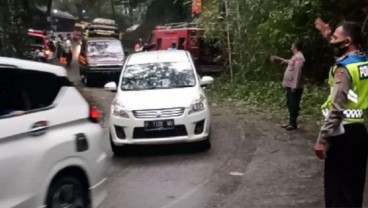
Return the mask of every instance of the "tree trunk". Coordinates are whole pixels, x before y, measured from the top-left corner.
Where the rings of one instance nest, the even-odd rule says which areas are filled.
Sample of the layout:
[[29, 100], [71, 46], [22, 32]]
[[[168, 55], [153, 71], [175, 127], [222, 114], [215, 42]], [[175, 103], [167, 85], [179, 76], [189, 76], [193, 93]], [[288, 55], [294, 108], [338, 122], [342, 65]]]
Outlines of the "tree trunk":
[[111, 0], [111, 7], [112, 13], [112, 17], [115, 21], [116, 17], [116, 14], [115, 9], [114, 0]]
[[233, 75], [232, 58], [232, 50], [230, 34], [229, 16], [229, 10], [228, 0], [224, 0], [225, 6], [226, 25], [227, 40], [228, 52], [229, 65], [230, 75], [230, 81], [232, 84], [233, 80]]

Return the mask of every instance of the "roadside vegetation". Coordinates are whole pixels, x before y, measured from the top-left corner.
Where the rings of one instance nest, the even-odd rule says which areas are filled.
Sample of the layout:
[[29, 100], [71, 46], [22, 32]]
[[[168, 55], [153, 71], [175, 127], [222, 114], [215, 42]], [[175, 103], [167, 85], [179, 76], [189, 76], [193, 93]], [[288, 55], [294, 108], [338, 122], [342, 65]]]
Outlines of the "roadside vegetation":
[[334, 60], [327, 43], [314, 27], [314, 21], [318, 16], [327, 21], [333, 26], [344, 19], [357, 21], [362, 23], [366, 33], [367, 13], [367, 0], [352, 0], [348, 1], [338, 0], [271, 0], [267, 1], [257, 0], [238, 1], [222, 0], [203, 0], [203, 12], [197, 20], [206, 30], [206, 41], [215, 41], [220, 48], [224, 49], [223, 53], [228, 62], [225, 73], [215, 84], [208, 89], [214, 102], [228, 101], [250, 107], [252, 106], [262, 111], [281, 112], [285, 109], [285, 98], [284, 91], [281, 86], [282, 75], [286, 66], [270, 62], [270, 55], [279, 55], [286, 58], [291, 57], [290, 47], [293, 41], [299, 40], [304, 43], [304, 54], [308, 60], [303, 73], [308, 81], [302, 101], [302, 113], [305, 118], [320, 118], [320, 107], [329, 92], [326, 82], [329, 68]]
[[285, 111], [285, 100], [284, 91], [281, 86], [282, 75], [286, 66], [272, 62], [269, 59], [270, 55], [279, 55], [286, 58], [291, 57], [290, 44], [297, 39], [303, 42], [305, 47], [303, 51], [307, 61], [304, 71], [307, 80], [307, 84], [302, 102], [302, 113], [305, 117], [314, 118], [320, 115], [320, 106], [329, 91], [325, 82], [328, 73], [329, 67], [334, 61], [328, 46], [314, 27], [314, 20], [318, 17], [328, 21], [332, 26], [345, 19], [361, 22], [366, 33], [367, 31], [368, 0], [362, 0], [259, 0], [202, 0], [203, 8], [201, 14], [195, 17], [190, 15], [191, 0], [139, 0], [123, 1], [129, 3], [113, 3], [121, 1], [108, 1], [98, 0], [94, 1], [82, 0], [8, 0], [0, 8], [0, 35], [4, 53], [11, 56], [12, 48], [22, 49], [26, 31], [31, 25], [33, 12], [37, 6], [46, 7], [48, 15], [55, 8], [69, 11], [77, 17], [81, 17], [84, 10], [89, 18], [102, 17], [115, 18], [122, 29], [137, 24], [141, 25], [138, 29], [124, 36], [124, 44], [129, 48], [136, 42], [138, 37], [148, 39], [150, 32], [155, 25], [171, 22], [188, 21], [194, 21], [206, 29], [205, 40], [216, 45], [223, 50], [223, 56], [227, 63], [223, 74], [208, 90], [214, 102], [224, 102], [224, 101], [261, 110], [266, 110], [274, 113]]

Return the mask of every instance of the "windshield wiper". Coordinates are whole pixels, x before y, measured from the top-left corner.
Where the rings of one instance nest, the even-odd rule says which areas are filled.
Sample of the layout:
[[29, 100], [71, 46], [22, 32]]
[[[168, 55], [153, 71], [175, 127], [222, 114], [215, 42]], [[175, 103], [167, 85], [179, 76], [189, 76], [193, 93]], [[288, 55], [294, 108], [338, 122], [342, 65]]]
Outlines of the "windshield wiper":
[[176, 88], [183, 88], [194, 87], [194, 85], [179, 85], [177, 86], [172, 87], [169, 89]]
[[123, 91], [138, 91], [151, 90], [162, 89], [166, 89], [168, 88], [153, 87], [149, 87], [145, 88], [141, 89], [142, 88], [134, 89], [135, 88], [131, 89], [126, 89], [122, 88]]

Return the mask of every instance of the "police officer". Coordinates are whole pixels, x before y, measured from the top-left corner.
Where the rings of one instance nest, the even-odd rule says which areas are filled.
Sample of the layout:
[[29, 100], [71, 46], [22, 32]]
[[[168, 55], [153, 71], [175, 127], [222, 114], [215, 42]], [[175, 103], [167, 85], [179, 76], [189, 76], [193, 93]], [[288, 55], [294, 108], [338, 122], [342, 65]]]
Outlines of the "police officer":
[[286, 94], [287, 106], [289, 113], [289, 123], [281, 126], [289, 131], [295, 130], [298, 128], [297, 121], [299, 115], [300, 107], [300, 103], [303, 91], [303, 85], [302, 72], [305, 61], [304, 56], [302, 52], [302, 43], [299, 41], [295, 41], [291, 46], [291, 51], [293, 55], [291, 59], [285, 59], [278, 56], [271, 56], [271, 61], [279, 60], [283, 63], [288, 64], [284, 74], [283, 83], [282, 81], [283, 86], [286, 90]]
[[362, 207], [367, 162], [368, 142], [368, 136], [366, 128], [364, 124], [363, 111], [368, 108], [368, 61], [366, 55], [361, 53], [359, 49], [363, 49], [365, 45], [363, 36], [360, 25], [354, 22], [341, 22], [332, 33], [330, 27], [320, 19], [316, 19], [316, 26], [329, 41], [334, 48], [335, 56], [338, 57], [330, 72], [329, 82], [331, 89], [331, 94], [323, 106], [322, 106], [325, 119], [322, 125], [319, 136], [315, 145], [315, 151], [317, 156], [321, 159], [325, 159], [325, 172], [324, 176], [325, 196], [325, 201], [326, 207]]

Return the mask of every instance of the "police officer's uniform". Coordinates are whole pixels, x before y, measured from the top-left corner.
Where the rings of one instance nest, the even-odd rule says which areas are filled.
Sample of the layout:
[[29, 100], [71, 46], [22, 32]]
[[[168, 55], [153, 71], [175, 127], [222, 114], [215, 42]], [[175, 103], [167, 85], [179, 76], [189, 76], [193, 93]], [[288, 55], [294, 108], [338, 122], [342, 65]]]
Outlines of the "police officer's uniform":
[[329, 78], [329, 82], [331, 89], [331, 93], [326, 102], [323, 104], [322, 109], [325, 119], [320, 132], [319, 141], [327, 143], [327, 148], [325, 166], [325, 199], [326, 207], [361, 207], [362, 205], [366, 170], [368, 146], [368, 138], [367, 131], [364, 125], [364, 120], [363, 116], [364, 112], [368, 107], [368, 60], [365, 54], [352, 53], [354, 54], [349, 54], [338, 60], [336, 64], [332, 67]]

